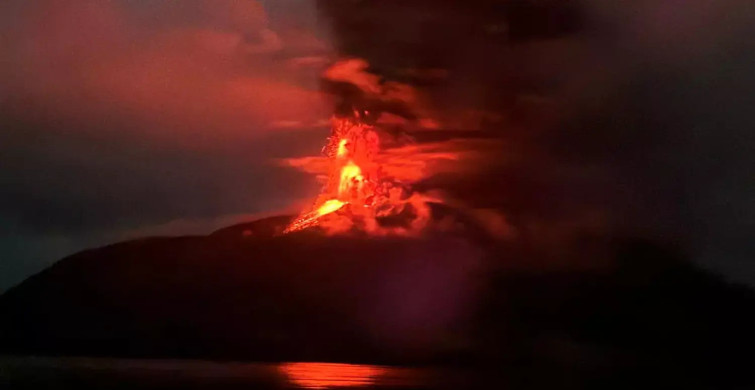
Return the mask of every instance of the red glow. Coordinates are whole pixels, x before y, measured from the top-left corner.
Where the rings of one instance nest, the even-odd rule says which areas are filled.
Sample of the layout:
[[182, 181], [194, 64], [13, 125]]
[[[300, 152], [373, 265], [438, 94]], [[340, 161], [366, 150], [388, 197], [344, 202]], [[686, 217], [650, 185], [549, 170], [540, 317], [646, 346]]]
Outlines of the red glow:
[[[475, 151], [481, 147], [472, 141], [450, 140], [441, 142], [421, 144], [406, 144], [381, 150], [377, 128], [362, 122], [360, 113], [356, 112], [352, 118], [333, 118], [331, 135], [325, 148], [323, 157], [304, 157], [284, 160], [286, 164], [324, 178], [325, 184], [321, 193], [312, 205], [284, 230], [284, 234], [319, 225], [329, 233], [340, 233], [356, 229], [375, 235], [415, 235], [422, 232], [431, 218], [429, 203], [442, 201], [436, 193], [433, 197], [411, 190], [411, 184], [437, 173], [448, 172], [463, 173], [484, 163]], [[392, 226], [384, 226], [387, 219]]]
[[323, 389], [335, 387], [358, 387], [371, 385], [375, 383], [377, 377], [384, 374], [386, 370], [382, 368], [374, 366], [331, 363], [287, 363], [280, 366], [280, 369], [292, 383], [300, 387], [308, 389]]
[[[319, 225], [330, 233], [346, 232], [354, 228], [376, 235], [396, 234], [401, 235], [415, 234], [422, 230], [430, 219], [430, 209], [426, 202], [439, 201], [409, 190], [407, 178], [416, 179], [422, 177], [421, 167], [403, 163], [403, 159], [394, 153], [381, 153], [378, 133], [374, 127], [361, 121], [359, 112], [355, 112], [353, 118], [334, 118], [332, 122], [332, 133], [324, 150], [325, 158], [308, 158], [289, 161], [289, 164], [311, 171], [327, 171], [327, 181], [322, 192], [311, 208], [303, 213], [285, 229], [284, 234]], [[397, 217], [402, 223], [388, 227], [381, 225], [380, 220], [388, 217]]]

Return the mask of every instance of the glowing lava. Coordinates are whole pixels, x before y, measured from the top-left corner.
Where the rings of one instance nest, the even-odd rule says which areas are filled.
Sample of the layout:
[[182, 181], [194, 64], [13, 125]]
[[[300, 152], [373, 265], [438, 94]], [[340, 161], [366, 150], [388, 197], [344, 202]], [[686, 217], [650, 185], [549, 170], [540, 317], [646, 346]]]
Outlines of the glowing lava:
[[333, 121], [332, 134], [324, 150], [331, 163], [331, 173], [323, 192], [315, 203], [311, 211], [306, 212], [301, 215], [285, 229], [284, 233], [300, 230], [317, 224], [321, 217], [336, 212], [348, 204], [363, 205], [369, 205], [369, 199], [374, 199], [375, 185], [378, 181], [376, 172], [369, 172], [370, 167], [374, 167], [373, 159], [379, 148], [378, 138], [372, 127], [346, 118], [335, 118]]
[[336, 199], [332, 199], [327, 201], [321, 206], [317, 209], [316, 213], [318, 217], [324, 215], [334, 212], [338, 210], [346, 204], [346, 203]]
[[[348, 213], [352, 218], [373, 219], [377, 215], [394, 207], [388, 203], [396, 203], [396, 192], [403, 191], [381, 175], [381, 171], [376, 161], [379, 150], [379, 137], [373, 127], [360, 121], [360, 115], [356, 112], [353, 118], [333, 118], [332, 132], [324, 151], [330, 166], [328, 180], [322, 192], [311, 209], [302, 214], [283, 231], [287, 233], [304, 229], [319, 224], [324, 216], [338, 212]], [[377, 226], [373, 223], [369, 226]]]
[[361, 168], [351, 161], [349, 161], [341, 170], [338, 192], [339, 197], [347, 197], [350, 195], [350, 191], [358, 191], [364, 186], [364, 178], [361, 172]]

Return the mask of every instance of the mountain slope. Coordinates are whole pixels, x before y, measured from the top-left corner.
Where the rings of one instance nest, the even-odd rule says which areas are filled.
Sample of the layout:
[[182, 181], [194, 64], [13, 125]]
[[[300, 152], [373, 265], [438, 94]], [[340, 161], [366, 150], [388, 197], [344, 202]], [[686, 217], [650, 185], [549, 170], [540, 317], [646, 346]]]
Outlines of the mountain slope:
[[514, 372], [567, 372], [592, 378], [624, 378], [631, 383], [659, 375], [674, 383], [707, 384], [718, 388], [749, 383], [747, 363], [735, 356], [753, 350], [755, 321], [748, 315], [755, 306], [755, 297], [750, 290], [728, 284], [683, 262], [673, 253], [646, 242], [622, 241], [612, 246], [613, 254], [604, 260], [611, 265], [601, 269], [550, 269], [511, 267], [512, 263], [534, 261], [535, 256], [512, 245], [486, 245], [457, 233], [434, 233], [421, 238], [345, 236], [327, 237], [314, 230], [281, 236], [275, 234], [290, 218], [278, 217], [223, 229], [207, 236], [146, 238], [82, 252], [64, 259], [0, 297], [0, 353], [22, 354], [130, 356], [135, 357], [187, 357], [258, 360], [321, 360], [397, 363], [442, 362], [509, 367]]

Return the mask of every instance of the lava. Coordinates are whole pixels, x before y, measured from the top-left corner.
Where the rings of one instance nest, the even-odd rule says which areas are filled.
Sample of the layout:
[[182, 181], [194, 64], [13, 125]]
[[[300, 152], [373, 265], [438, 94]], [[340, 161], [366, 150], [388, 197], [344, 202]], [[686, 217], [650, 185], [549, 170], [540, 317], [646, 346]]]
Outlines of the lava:
[[[378, 219], [401, 214], [406, 215], [409, 208], [414, 219], [409, 224], [412, 230], [418, 226], [415, 220], [420, 217], [425, 221], [428, 213], [420, 197], [408, 191], [406, 186], [395, 178], [385, 175], [381, 165], [380, 152], [380, 138], [375, 128], [362, 120], [364, 115], [356, 111], [352, 117], [333, 117], [331, 134], [323, 151], [328, 161], [328, 179], [320, 195], [311, 207], [294, 220], [283, 232], [288, 233], [301, 230], [317, 225], [323, 225], [332, 231], [344, 231], [356, 226], [370, 233], [406, 233], [406, 228], [397, 227], [383, 228]], [[327, 224], [323, 224], [324, 217], [337, 215], [341, 218], [332, 218]]]
[[[379, 139], [372, 126], [347, 118], [334, 118], [331, 137], [323, 150], [330, 161], [331, 165], [329, 179], [322, 193], [311, 209], [301, 215], [285, 229], [284, 233], [300, 230], [318, 224], [321, 217], [335, 212], [347, 205], [355, 205], [370, 206], [376, 192], [376, 186], [379, 181], [373, 160], [379, 148]], [[355, 118], [360, 117], [355, 112]]]

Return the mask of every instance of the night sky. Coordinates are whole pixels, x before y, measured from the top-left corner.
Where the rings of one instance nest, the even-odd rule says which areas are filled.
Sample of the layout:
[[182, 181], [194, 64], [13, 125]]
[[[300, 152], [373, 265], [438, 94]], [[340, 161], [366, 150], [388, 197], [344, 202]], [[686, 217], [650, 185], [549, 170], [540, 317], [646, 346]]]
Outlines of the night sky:
[[755, 101], [754, 46], [755, 9], [738, 0], [690, 0], [586, 1], [274, 0], [90, 1], [4, 0], [0, 7], [0, 292], [65, 256], [86, 248], [146, 235], [203, 234], [232, 223], [283, 212], [296, 213], [319, 191], [314, 177], [281, 164], [281, 159], [318, 154], [328, 133], [327, 123], [344, 91], [320, 79], [324, 68], [342, 58], [363, 58], [372, 74], [410, 86], [417, 97], [409, 114], [399, 106], [394, 114], [434, 125], [415, 136], [433, 138], [447, 131], [461, 131], [455, 142], [486, 136], [494, 147], [481, 152], [479, 167], [427, 179], [428, 185], [441, 182], [469, 204], [499, 210], [517, 227], [524, 226], [531, 232], [596, 229], [606, 232], [628, 232], [679, 245], [689, 258], [732, 279], [755, 285], [755, 242], [754, 117], [751, 107]]

